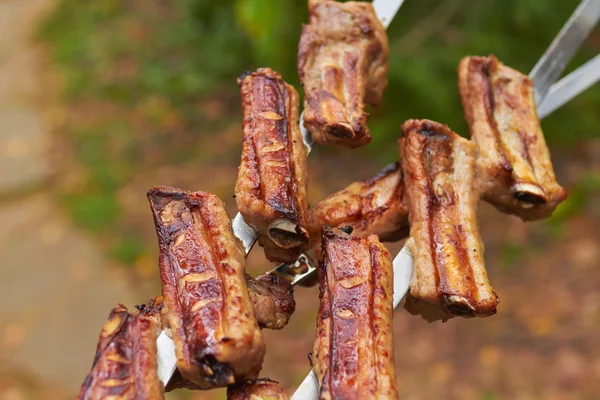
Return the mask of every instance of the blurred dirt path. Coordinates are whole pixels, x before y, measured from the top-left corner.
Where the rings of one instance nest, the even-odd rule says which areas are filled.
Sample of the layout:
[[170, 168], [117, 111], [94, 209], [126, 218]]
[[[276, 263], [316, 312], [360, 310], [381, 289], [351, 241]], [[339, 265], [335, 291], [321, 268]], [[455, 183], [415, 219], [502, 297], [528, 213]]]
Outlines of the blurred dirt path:
[[92, 363], [97, 337], [110, 310], [118, 301], [132, 307], [136, 300], [121, 277], [103, 267], [105, 261], [94, 241], [70, 223], [53, 201], [50, 192], [53, 174], [48, 159], [50, 133], [46, 123], [49, 106], [53, 100], [49, 83], [46, 79], [44, 52], [32, 41], [41, 18], [53, 7], [54, 0], [0, 0], [0, 152], [0, 341], [0, 399], [55, 398], [72, 397]]

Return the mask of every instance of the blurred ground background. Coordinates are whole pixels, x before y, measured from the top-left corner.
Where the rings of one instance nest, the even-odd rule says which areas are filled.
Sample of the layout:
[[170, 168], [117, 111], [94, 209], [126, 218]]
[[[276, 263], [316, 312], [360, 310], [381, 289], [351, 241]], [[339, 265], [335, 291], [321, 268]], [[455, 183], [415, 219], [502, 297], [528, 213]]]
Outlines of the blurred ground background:
[[[301, 23], [306, 20], [306, 0], [178, 0], [170, 2], [131, 0], [0, 0], [0, 277], [0, 399], [72, 399], [92, 363], [97, 337], [110, 309], [119, 301], [131, 307], [159, 293], [156, 240], [145, 192], [155, 184], [215, 192], [225, 200], [232, 215], [236, 212], [232, 195], [240, 153], [241, 115], [236, 78], [242, 71], [270, 65], [296, 86], [295, 54]], [[559, 180], [570, 194], [549, 221], [525, 224], [482, 203], [480, 225], [485, 244], [488, 273], [501, 300], [496, 317], [430, 324], [397, 310], [394, 323], [398, 379], [403, 399], [595, 399], [600, 378], [600, 177], [600, 86], [596, 86], [542, 122]], [[383, 105], [368, 120], [375, 140], [363, 149], [318, 148], [310, 155], [310, 202], [314, 202], [354, 180], [366, 178], [396, 158], [400, 123], [409, 118], [429, 118], [443, 122], [462, 134], [466, 132], [458, 97], [455, 70], [461, 56], [494, 53], [504, 62], [527, 73], [576, 6], [576, 1], [536, 0], [526, 1], [407, 0], [390, 29], [390, 82]], [[300, 288], [296, 290], [297, 310], [286, 330], [266, 333], [268, 348], [263, 375], [280, 381], [291, 393], [309, 369], [306, 355], [312, 347], [318, 290]], [[596, 29], [571, 65], [571, 69], [600, 51], [600, 30]], [[224, 399], [224, 392], [177, 392], [167, 395], [171, 399]], [[256, 248], [249, 258], [249, 270], [255, 274], [271, 268]], [[389, 246], [397, 252], [401, 243]]]

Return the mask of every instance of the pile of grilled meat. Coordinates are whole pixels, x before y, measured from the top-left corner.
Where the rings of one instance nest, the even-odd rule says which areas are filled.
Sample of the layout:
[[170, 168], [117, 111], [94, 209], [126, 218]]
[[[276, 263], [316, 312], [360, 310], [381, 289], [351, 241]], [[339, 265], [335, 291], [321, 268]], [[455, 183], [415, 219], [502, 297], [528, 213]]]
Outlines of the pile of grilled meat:
[[[352, 184], [309, 208], [306, 200], [307, 182], [306, 151], [299, 126], [299, 94], [277, 72], [263, 67], [238, 79], [244, 113], [241, 164], [235, 190], [237, 205], [245, 221], [260, 233], [259, 242], [270, 260], [292, 262], [304, 251], [319, 265], [320, 303], [311, 363], [319, 382], [319, 395], [321, 399], [397, 398], [392, 333], [392, 259], [381, 241], [396, 241], [409, 236], [408, 244], [414, 259], [414, 270], [404, 308], [431, 321], [494, 315], [499, 301], [487, 277], [475, 210], [480, 198], [526, 221], [548, 217], [567, 194], [557, 183], [537, 115], [531, 79], [491, 57], [464, 57], [458, 68], [458, 83], [471, 138], [466, 140], [441, 123], [425, 120], [408, 120], [402, 126], [398, 162], [389, 165], [373, 178]], [[254, 279], [245, 273], [245, 254], [221, 200], [211, 193], [185, 191], [170, 187], [156, 187], [147, 192], [160, 246], [159, 266], [163, 294], [132, 312], [117, 304], [101, 332], [92, 368], [81, 388], [79, 399], [160, 399], [173, 388], [200, 390], [226, 387], [229, 399], [280, 399], [289, 398], [276, 382], [259, 377], [265, 352], [262, 329], [282, 329], [295, 309], [290, 282], [269, 273]], [[365, 105], [377, 105], [387, 84], [388, 48], [386, 33], [369, 2], [310, 1], [310, 22], [303, 27], [298, 54], [298, 69], [305, 96], [303, 122], [316, 143], [356, 148], [370, 142]], [[156, 338], [162, 329], [174, 340], [178, 369], [165, 389], [157, 376]]]

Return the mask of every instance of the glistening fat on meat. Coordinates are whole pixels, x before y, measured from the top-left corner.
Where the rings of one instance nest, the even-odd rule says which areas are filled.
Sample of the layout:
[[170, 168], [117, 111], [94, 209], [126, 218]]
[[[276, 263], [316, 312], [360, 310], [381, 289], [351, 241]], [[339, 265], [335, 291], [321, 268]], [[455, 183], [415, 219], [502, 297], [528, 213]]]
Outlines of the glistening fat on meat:
[[[308, 229], [311, 240], [304, 252], [308, 257], [313, 265], [317, 265], [321, 257], [321, 229], [326, 225], [347, 230], [351, 227], [352, 235], [364, 238], [371, 234], [377, 235], [382, 242], [397, 241], [408, 236], [408, 212], [404, 202], [404, 186], [402, 170], [398, 161], [383, 168], [374, 176], [366, 180], [353, 182], [343, 189], [330, 195], [310, 208], [308, 215]], [[312, 286], [318, 283], [318, 278], [306, 279], [301, 282], [300, 286]]]
[[314, 141], [321, 144], [333, 144], [351, 147], [360, 147], [370, 142], [371, 137], [366, 121], [365, 104], [376, 106], [381, 102], [383, 92], [387, 86], [388, 60], [388, 41], [385, 29], [377, 17], [371, 3], [365, 2], [349, 1], [343, 3], [331, 0], [309, 0], [309, 23], [303, 27], [298, 48], [298, 71], [305, 95], [303, 121], [305, 126], [311, 133]]
[[158, 377], [157, 370], [157, 354], [156, 341], [160, 326], [158, 320], [151, 315], [152, 311], [139, 311], [130, 314], [125, 306], [118, 304], [111, 312], [100, 334], [92, 369], [85, 379], [80, 389], [77, 399], [82, 400], [89, 400], [111, 398], [127, 400], [159, 400], [164, 398], [163, 386]]
[[203, 192], [192, 193], [169, 187], [154, 187], [148, 194], [158, 236], [160, 252], [159, 263], [164, 305], [163, 310], [163, 326], [174, 341], [178, 368], [183, 378], [203, 389], [222, 387], [257, 377], [262, 365], [265, 349], [265, 344], [253, 311], [244, 275], [245, 255], [232, 230], [231, 222], [222, 202], [217, 196]]
[[557, 183], [548, 150], [537, 114], [533, 87], [531, 79], [525, 75], [504, 65], [494, 55], [487, 57], [465, 57], [458, 66], [459, 87], [466, 120], [470, 127], [470, 134], [477, 147], [478, 153], [477, 161], [478, 183], [485, 199], [502, 211], [517, 216], [526, 221], [541, 219], [550, 216], [559, 203], [566, 198], [566, 191]]
[[325, 226], [323, 230], [321, 274], [320, 279], [320, 305], [317, 318], [317, 328], [312, 357], [312, 365], [319, 383], [319, 399], [398, 399], [393, 356], [392, 319], [392, 290], [393, 272], [390, 254], [374, 234], [365, 238], [353, 237], [340, 230]]
[[399, 142], [402, 166], [405, 178], [406, 196], [409, 214], [411, 239], [408, 243], [414, 259], [414, 271], [410, 285], [410, 295], [406, 302], [406, 308], [413, 313], [420, 313], [427, 319], [447, 319], [455, 315], [467, 317], [495, 315], [498, 299], [489, 282], [485, 268], [483, 254], [483, 244], [479, 235], [476, 212], [479, 199], [475, 183], [475, 147], [472, 142], [461, 137], [442, 124], [427, 120], [408, 120], [401, 126], [404, 136]]
[[365, 237], [370, 234], [376, 234], [381, 241], [393, 241], [402, 239], [408, 235], [408, 211], [403, 201], [404, 191], [404, 182], [400, 164], [396, 162], [385, 167], [375, 176], [367, 180], [354, 182], [343, 189], [329, 196], [309, 209], [309, 220], [308, 229], [311, 237], [319, 238], [322, 227], [328, 225], [339, 228], [348, 226], [352, 227], [354, 236]]
[[244, 113], [242, 155], [235, 189], [237, 206], [245, 221], [256, 229], [262, 237], [259, 243], [264, 246], [267, 257], [273, 261], [295, 261], [302, 246], [308, 242], [308, 234], [306, 230], [306, 189], [307, 183], [306, 158], [307, 154], [298, 125], [299, 111], [299, 96], [295, 89], [284, 81], [279, 73], [267, 68], [261, 68], [255, 72], [244, 75], [238, 80]]

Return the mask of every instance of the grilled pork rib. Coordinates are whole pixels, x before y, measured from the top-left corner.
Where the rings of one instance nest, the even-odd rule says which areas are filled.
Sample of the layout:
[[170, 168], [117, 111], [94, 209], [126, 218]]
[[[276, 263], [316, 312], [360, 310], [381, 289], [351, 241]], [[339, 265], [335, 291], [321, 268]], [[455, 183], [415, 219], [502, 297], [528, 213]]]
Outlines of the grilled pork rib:
[[307, 174], [306, 159], [307, 154], [298, 125], [299, 96], [296, 90], [285, 82], [279, 74], [267, 68], [262, 68], [239, 79], [244, 112], [242, 157], [235, 189], [237, 206], [245, 221], [257, 229], [260, 234], [268, 238], [269, 245], [265, 237], [261, 242], [265, 247], [267, 257], [273, 261], [294, 261], [299, 252], [298, 248], [308, 242], [308, 234], [306, 230], [306, 213], [308, 207], [306, 201]]
[[331, 0], [309, 0], [309, 23], [303, 27], [298, 52], [298, 71], [305, 95], [303, 125], [310, 131], [315, 142], [322, 144], [334, 144], [352, 147], [357, 147], [367, 144], [371, 138], [366, 122], [365, 104], [377, 106], [381, 101], [383, 92], [387, 86], [388, 60], [388, 41], [385, 29], [377, 17], [371, 3], [352, 1], [343, 3]]
[[475, 173], [475, 145], [470, 141], [459, 136], [444, 125], [429, 120], [408, 120], [401, 126], [405, 137], [399, 140], [402, 166], [404, 172], [410, 224], [410, 235], [412, 240], [408, 242], [414, 259], [414, 271], [410, 286], [410, 295], [414, 298], [406, 302], [408, 310], [414, 313], [424, 313], [424, 317], [431, 318], [419, 307], [415, 307], [415, 300], [421, 300], [444, 312], [443, 319], [456, 315], [469, 317], [495, 315], [498, 299], [488, 280], [483, 257], [483, 246], [478, 230], [476, 215], [478, 198], [474, 183]]
[[402, 239], [408, 235], [408, 211], [403, 201], [404, 191], [404, 185], [401, 167], [397, 162], [385, 167], [375, 176], [367, 180], [354, 182], [345, 188], [331, 195], [318, 203], [310, 209], [308, 229], [311, 237], [318, 237], [324, 224], [339, 228], [349, 226], [353, 229], [352, 234], [359, 237], [365, 237], [370, 234], [376, 234], [381, 241], [394, 241]]
[[[245, 276], [249, 295], [259, 327], [269, 329], [282, 329], [288, 322], [291, 315], [295, 309], [295, 302], [293, 296], [293, 288], [288, 281], [274, 274], [265, 274], [254, 278], [248, 275]], [[141, 313], [153, 319], [156, 326], [162, 326], [160, 311], [163, 306], [163, 301], [162, 296], [154, 297], [146, 306], [136, 306]], [[164, 391], [168, 392], [177, 389], [183, 388], [191, 390], [201, 390], [201, 388], [191, 382], [184, 379], [177, 369], [166, 386]]]
[[[291, 248], [283, 248], [279, 246], [274, 242], [265, 234], [261, 234], [258, 238], [258, 244], [263, 248], [265, 256], [269, 261], [278, 262], [285, 262], [290, 263], [295, 262], [302, 252], [303, 246]], [[308, 234], [306, 237], [309, 238]]]
[[231, 221], [220, 199], [212, 194], [201, 192], [191, 193], [168, 187], [155, 187], [148, 192], [159, 241], [160, 252], [159, 263], [164, 303], [163, 312], [163, 326], [174, 340], [177, 359], [177, 366], [183, 377], [203, 389], [222, 387], [257, 377], [262, 365], [265, 349], [265, 344], [253, 311], [244, 276], [245, 255], [240, 244], [233, 235]]
[[[321, 257], [321, 251], [320, 234], [323, 226], [328, 225], [345, 230], [355, 236], [363, 238], [371, 234], [377, 235], [381, 241], [395, 241], [400, 240], [408, 236], [408, 212], [403, 200], [404, 192], [404, 183], [400, 164], [396, 162], [385, 167], [375, 176], [367, 180], [354, 182], [338, 192], [334, 193], [318, 203], [308, 211], [308, 229], [311, 240], [310, 245], [304, 250], [314, 266], [318, 264]], [[301, 281], [300, 286], [312, 286], [318, 283], [318, 277]]]
[[227, 392], [227, 400], [288, 400], [289, 398], [280, 386], [278, 382], [265, 378], [261, 378], [256, 380], [243, 383], [228, 387]]
[[295, 302], [293, 296], [293, 289], [290, 282], [274, 274], [264, 274], [256, 278], [246, 277], [249, 295], [252, 302], [255, 315], [259, 325], [262, 328], [279, 330], [286, 326], [289, 320], [291, 315], [295, 310]]
[[[249, 295], [259, 327], [269, 329], [282, 329], [288, 322], [291, 315], [295, 309], [295, 302], [293, 296], [293, 289], [290, 283], [286, 280], [274, 274], [265, 274], [255, 278], [245, 275]], [[184, 379], [177, 369], [175, 373], [169, 381], [165, 389], [166, 392], [182, 388], [193, 390], [201, 390], [198, 386]], [[162, 308], [162, 298], [160, 298], [161, 304]]]
[[323, 230], [323, 255], [320, 278], [320, 307], [318, 312], [316, 337], [313, 348], [312, 365], [319, 383], [319, 399], [398, 399], [393, 358], [392, 321], [392, 290], [393, 272], [390, 254], [373, 234], [364, 239], [350, 236], [340, 230], [325, 226]]
[[129, 313], [125, 306], [118, 304], [111, 312], [99, 338], [97, 349], [92, 368], [81, 387], [77, 399], [88, 400], [110, 398], [129, 400], [155, 400], [164, 398], [163, 387], [158, 377], [156, 356], [157, 352], [156, 341], [160, 326], [152, 316], [142, 312]]
[[535, 220], [550, 216], [558, 204], [566, 198], [566, 192], [556, 181], [549, 153], [537, 115], [531, 79], [517, 71], [504, 65], [493, 55], [487, 57], [465, 57], [458, 66], [459, 88], [465, 113], [465, 118], [470, 127], [470, 134], [478, 149], [477, 169], [479, 183], [482, 189], [484, 199], [497, 207], [501, 211], [519, 216], [523, 220]]

